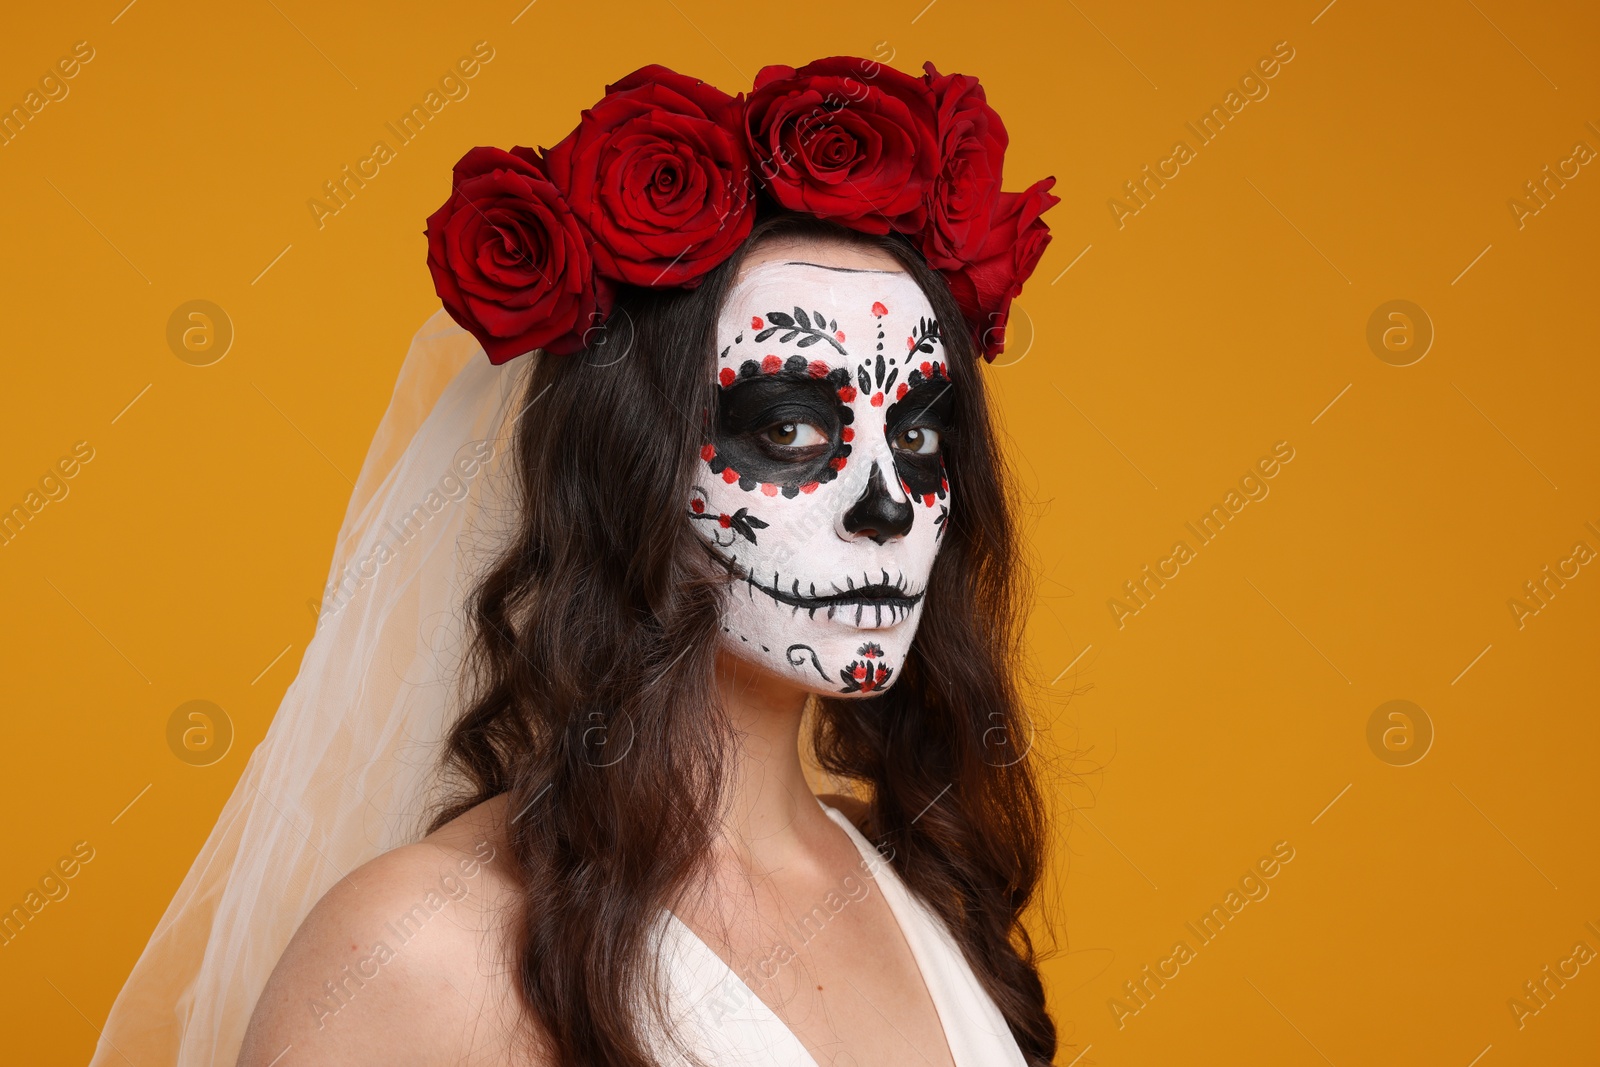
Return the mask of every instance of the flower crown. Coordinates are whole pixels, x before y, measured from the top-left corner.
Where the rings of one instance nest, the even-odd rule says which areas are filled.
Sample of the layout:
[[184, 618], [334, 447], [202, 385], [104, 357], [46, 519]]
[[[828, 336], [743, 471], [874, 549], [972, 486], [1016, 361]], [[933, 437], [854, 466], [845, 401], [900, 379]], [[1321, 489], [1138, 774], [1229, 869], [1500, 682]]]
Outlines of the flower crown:
[[602, 101], [582, 112], [579, 125], [552, 149], [474, 147], [455, 165], [451, 196], [427, 221], [428, 267], [448, 314], [477, 338], [495, 365], [537, 348], [554, 355], [575, 353], [611, 313], [618, 285], [693, 288], [749, 236], [760, 203], [831, 220], [864, 233], [904, 233], [947, 282], [984, 357], [991, 362], [1002, 349], [1009, 309], [1051, 238], [1040, 214], [1059, 201], [1047, 176], [1019, 194], [1000, 191], [1007, 132], [975, 76], [939, 74], [929, 61], [920, 79], [865, 59], [832, 56], [798, 68], [773, 64], [760, 69], [750, 94], [736, 97], [659, 65], [644, 66], [608, 87]]

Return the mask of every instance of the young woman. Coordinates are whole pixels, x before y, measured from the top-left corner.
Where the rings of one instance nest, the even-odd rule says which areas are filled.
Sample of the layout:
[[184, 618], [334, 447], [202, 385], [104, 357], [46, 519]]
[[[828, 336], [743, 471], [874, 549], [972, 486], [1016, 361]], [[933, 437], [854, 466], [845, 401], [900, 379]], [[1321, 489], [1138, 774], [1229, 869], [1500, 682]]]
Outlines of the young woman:
[[[317, 640], [284, 707], [296, 720], [242, 782], [269, 803], [225, 815], [207, 848], [255, 865], [216, 889], [203, 974], [220, 956], [234, 966], [209, 986], [232, 1004], [257, 991], [240, 1046], [237, 1017], [179, 1010], [182, 1054], [237, 1048], [240, 1065], [497, 1063], [550, 1064], [1049, 1064], [1057, 1044], [1022, 917], [1041, 875], [1044, 825], [1015, 684], [1020, 584], [1009, 493], [976, 357], [998, 350], [1008, 303], [1042, 252], [1048, 181], [1016, 195], [974, 180], [969, 164], [1005, 137], [972, 79], [907, 76], [856, 60], [824, 60], [802, 69], [766, 68], [746, 101], [655, 67], [617, 83], [584, 122], [605, 125], [599, 151], [585, 126], [550, 151], [474, 149], [457, 169], [455, 194], [430, 222], [430, 263], [447, 310], [486, 352], [456, 374], [419, 426], [397, 394], [353, 505]], [[450, 679], [464, 686], [440, 744], [446, 775], [428, 774], [429, 833], [408, 845], [368, 826], [363, 850], [347, 817], [393, 781], [364, 763], [420, 767], [390, 736], [403, 730], [432, 752], [408, 701]], [[935, 164], [909, 207], [892, 159], [853, 173], [865, 190], [820, 189], [816, 176], [848, 157], [840, 138], [880, 144], [894, 132]], [[315, 890], [262, 988], [236, 964], [272, 945], [218, 927]], [[727, 129], [743, 130], [757, 183], [693, 197], [722, 151]], [[374, 525], [443, 456], [449, 482], [375, 540]], [[854, 88], [811, 121], [780, 116], [844, 76]], [[631, 209], [605, 200], [605, 177], [645, 176]], [[852, 793], [812, 794], [802, 748]], [[684, 196], [715, 214], [690, 213], [637, 239], [641, 216], [671, 217]], [[448, 344], [430, 323], [401, 376]], [[192, 873], [179, 898], [190, 911], [216, 879]], [[503, 482], [486, 476], [497, 441], [512, 451]], [[389, 791], [390, 809], [421, 810], [410, 787]], [[176, 941], [168, 916], [146, 956]], [[329, 734], [364, 718], [382, 729]], [[784, 167], [812, 175], [787, 188]]]

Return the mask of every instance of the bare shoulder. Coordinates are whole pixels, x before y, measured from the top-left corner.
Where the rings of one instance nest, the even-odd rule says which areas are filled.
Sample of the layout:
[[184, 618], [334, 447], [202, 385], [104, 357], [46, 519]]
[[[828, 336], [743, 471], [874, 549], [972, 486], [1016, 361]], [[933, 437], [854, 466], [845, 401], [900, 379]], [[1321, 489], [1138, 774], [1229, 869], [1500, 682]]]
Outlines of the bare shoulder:
[[864, 835], [869, 835], [870, 807], [866, 801], [849, 795], [828, 793], [830, 794], [818, 794], [818, 799], [841, 812]]
[[500, 828], [504, 804], [489, 800], [416, 843], [386, 852], [355, 870], [329, 890], [308, 915], [285, 950], [258, 1001], [245, 1037], [237, 1067], [267, 1067], [292, 1046], [295, 1065], [432, 1064], [441, 1062], [504, 1063], [510, 1059], [519, 1028], [528, 1025], [518, 997], [508, 933], [522, 896]]

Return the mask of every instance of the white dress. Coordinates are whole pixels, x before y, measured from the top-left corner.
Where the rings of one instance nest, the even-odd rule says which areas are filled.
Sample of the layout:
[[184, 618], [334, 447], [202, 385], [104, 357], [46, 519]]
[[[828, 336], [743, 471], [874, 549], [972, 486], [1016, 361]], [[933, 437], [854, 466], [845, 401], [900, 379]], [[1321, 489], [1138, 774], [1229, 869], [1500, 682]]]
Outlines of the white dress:
[[[656, 934], [676, 1034], [710, 1066], [725, 1067], [819, 1067], [816, 1061], [789, 1028], [708, 945], [670, 911], [663, 910]], [[853, 840], [904, 935], [931, 997], [956, 1067], [1025, 1067], [1026, 1062], [998, 1008], [979, 983], [941, 919], [912, 894], [881, 855], [842, 813], [818, 800], [822, 808]], [[684, 1063], [657, 1035], [656, 1053], [665, 1062]]]

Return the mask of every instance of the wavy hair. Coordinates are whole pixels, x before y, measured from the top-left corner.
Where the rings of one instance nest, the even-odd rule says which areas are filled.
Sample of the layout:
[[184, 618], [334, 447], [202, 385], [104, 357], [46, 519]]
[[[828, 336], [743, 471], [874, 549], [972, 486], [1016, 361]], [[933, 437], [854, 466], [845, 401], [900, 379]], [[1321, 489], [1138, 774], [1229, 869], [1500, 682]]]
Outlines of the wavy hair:
[[904, 237], [867, 235], [809, 216], [779, 213], [762, 217], [739, 249], [692, 290], [623, 287], [609, 327], [581, 354], [537, 361], [516, 431], [517, 484], [522, 498], [514, 540], [473, 592], [469, 701], [447, 740], [446, 767], [458, 787], [434, 815], [433, 830], [491, 797], [509, 793], [509, 844], [522, 883], [524, 905], [513, 930], [520, 995], [539, 1024], [543, 1056], [563, 1067], [652, 1067], [634, 990], [653, 989], [648, 935], [655, 917], [705, 871], [734, 739], [717, 693], [715, 668], [724, 590], [733, 573], [686, 517], [708, 405], [714, 403], [715, 333], [720, 306], [749, 250], [764, 239], [791, 238], [840, 241], [887, 251], [914, 277], [941, 321], [955, 386], [955, 430], [945, 448], [953, 502], [916, 637], [894, 686], [869, 698], [815, 700], [810, 742], [823, 769], [855, 787], [867, 804], [868, 835], [890, 845], [896, 874], [942, 918], [1033, 1067], [1050, 1064], [1058, 1042], [1037, 968], [1038, 957], [1022, 920], [1042, 877], [1047, 818], [1030, 757], [1014, 745], [1031, 732], [1017, 692], [1023, 579], [1010, 477], [999, 451], [971, 336], [947, 285]]

